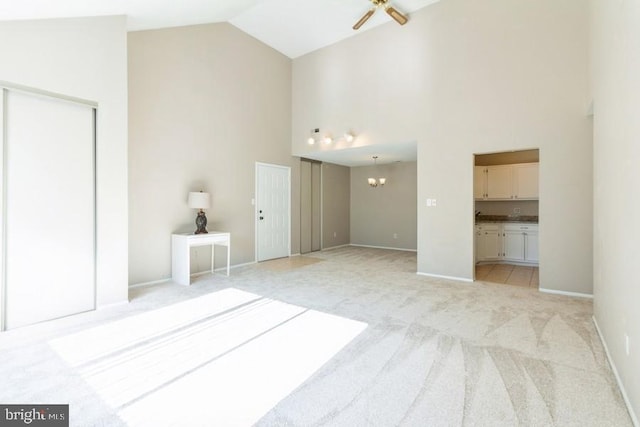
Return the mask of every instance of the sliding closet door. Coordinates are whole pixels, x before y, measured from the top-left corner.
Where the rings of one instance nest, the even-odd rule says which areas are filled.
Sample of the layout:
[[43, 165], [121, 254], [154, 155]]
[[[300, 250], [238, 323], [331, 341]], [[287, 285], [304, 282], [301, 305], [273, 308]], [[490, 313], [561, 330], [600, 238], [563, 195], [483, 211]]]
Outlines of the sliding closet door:
[[302, 254], [321, 250], [321, 163], [319, 162], [302, 159], [300, 166], [301, 185], [300, 194], [301, 205], [300, 236], [301, 236], [300, 251]]
[[312, 242], [311, 243], [312, 227], [312, 206], [311, 183], [311, 162], [302, 160], [300, 163], [300, 177], [301, 181], [300, 190], [300, 200], [301, 204], [300, 209], [300, 253], [303, 254], [311, 252]]
[[321, 163], [315, 162], [311, 164], [311, 191], [312, 203], [311, 226], [311, 247], [312, 251], [317, 251], [321, 250]]
[[95, 177], [94, 170], [95, 124], [93, 107], [46, 97], [10, 90], [6, 92], [4, 155], [4, 249], [5, 325], [7, 329], [95, 309]]

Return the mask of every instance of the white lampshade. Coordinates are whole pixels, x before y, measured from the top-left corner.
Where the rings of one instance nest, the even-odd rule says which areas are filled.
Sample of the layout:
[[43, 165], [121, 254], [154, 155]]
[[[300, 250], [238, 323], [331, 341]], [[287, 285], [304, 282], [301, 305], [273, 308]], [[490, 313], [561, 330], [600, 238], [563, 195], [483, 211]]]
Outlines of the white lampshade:
[[209, 193], [201, 192], [190, 192], [188, 195], [188, 204], [190, 208], [199, 209], [208, 209], [210, 205], [210, 197]]

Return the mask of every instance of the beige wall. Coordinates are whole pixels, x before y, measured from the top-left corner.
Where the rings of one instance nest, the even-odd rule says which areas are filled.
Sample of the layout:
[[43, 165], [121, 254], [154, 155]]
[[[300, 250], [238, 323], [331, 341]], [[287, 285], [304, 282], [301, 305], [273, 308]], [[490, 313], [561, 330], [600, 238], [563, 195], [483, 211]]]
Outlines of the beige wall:
[[[401, 27], [391, 22], [340, 43], [296, 59], [293, 64], [293, 152], [302, 155], [318, 148], [305, 145], [308, 128], [316, 126], [332, 129], [352, 128], [359, 135], [354, 144], [372, 144], [418, 140], [418, 272], [467, 279], [473, 279], [473, 154], [540, 148], [540, 176], [540, 282], [542, 288], [588, 294], [592, 293], [592, 146], [591, 123], [586, 114], [588, 102], [588, 4], [581, 0], [518, 2], [507, 0], [447, 0], [431, 5], [412, 15], [411, 23]], [[437, 198], [437, 208], [426, 208], [426, 198]]]
[[[416, 250], [417, 228], [417, 162], [399, 162], [374, 166], [354, 167], [351, 171], [351, 244]], [[370, 187], [367, 180], [370, 177], [386, 177], [386, 185], [374, 188]]]
[[350, 180], [351, 170], [347, 167], [323, 162], [322, 167], [322, 249], [348, 244], [350, 243], [350, 219], [351, 215], [350, 204], [351, 195]]
[[[126, 18], [122, 16], [108, 17], [0, 22], [0, 80], [97, 102], [98, 106], [96, 151], [97, 169], [97, 250], [97, 305], [102, 306], [127, 301], [127, 112], [127, 95]], [[42, 212], [46, 215], [46, 207], [38, 207]]]
[[[189, 191], [202, 189], [211, 193], [212, 205], [207, 212], [209, 230], [228, 230], [232, 235], [231, 264], [254, 262], [254, 213], [255, 161], [292, 167], [292, 253], [299, 252], [299, 161], [291, 158], [291, 60], [230, 25], [225, 23], [129, 33], [129, 88], [130, 130], [129, 134], [130, 266], [129, 283], [134, 284], [167, 278], [171, 275], [170, 236], [173, 231], [194, 229], [195, 212], [187, 207], [186, 198]], [[194, 249], [194, 271], [206, 270], [209, 259], [208, 248]]]
[[[640, 248], [638, 244], [640, 209], [639, 191], [640, 183], [640, 30], [640, 2], [631, 0], [616, 1], [594, 0], [592, 4], [593, 42], [592, 64], [594, 107], [594, 294], [595, 317], [635, 416], [636, 426], [640, 415], [640, 312], [637, 307], [640, 300], [640, 282], [638, 278], [638, 266], [640, 262]], [[629, 355], [625, 348], [625, 335], [629, 337]]]

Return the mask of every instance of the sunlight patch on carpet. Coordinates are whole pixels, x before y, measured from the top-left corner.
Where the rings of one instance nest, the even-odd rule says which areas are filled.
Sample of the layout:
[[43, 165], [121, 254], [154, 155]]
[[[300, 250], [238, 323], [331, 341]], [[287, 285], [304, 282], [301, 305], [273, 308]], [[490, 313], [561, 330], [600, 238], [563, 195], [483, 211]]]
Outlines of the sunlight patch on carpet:
[[228, 289], [121, 320], [52, 341], [51, 346], [72, 366], [76, 367], [82, 376], [115, 411], [130, 426], [163, 425], [251, 425], [300, 385], [366, 328], [367, 324], [270, 299], [235, 289]]

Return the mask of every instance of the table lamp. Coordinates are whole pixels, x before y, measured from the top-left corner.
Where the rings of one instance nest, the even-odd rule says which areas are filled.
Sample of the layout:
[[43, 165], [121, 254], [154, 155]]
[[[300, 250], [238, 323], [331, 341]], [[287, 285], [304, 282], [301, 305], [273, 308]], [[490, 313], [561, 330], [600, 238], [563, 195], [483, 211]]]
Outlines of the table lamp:
[[188, 203], [189, 207], [195, 209], [199, 209], [195, 222], [197, 227], [195, 234], [204, 234], [209, 232], [206, 230], [207, 220], [206, 216], [203, 210], [209, 208], [210, 202], [210, 197], [209, 193], [201, 192], [190, 192], [188, 196]]

